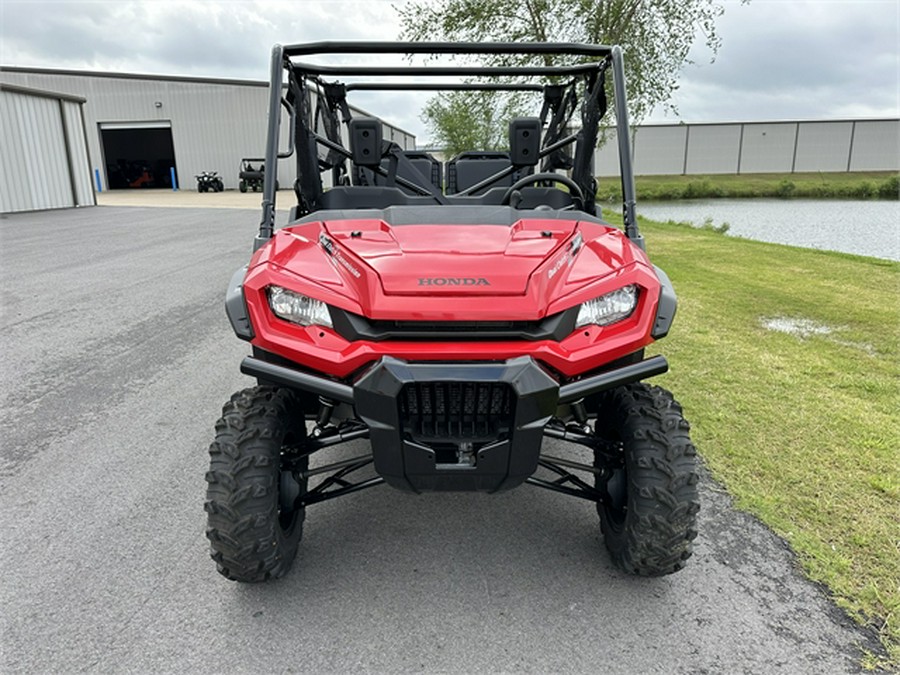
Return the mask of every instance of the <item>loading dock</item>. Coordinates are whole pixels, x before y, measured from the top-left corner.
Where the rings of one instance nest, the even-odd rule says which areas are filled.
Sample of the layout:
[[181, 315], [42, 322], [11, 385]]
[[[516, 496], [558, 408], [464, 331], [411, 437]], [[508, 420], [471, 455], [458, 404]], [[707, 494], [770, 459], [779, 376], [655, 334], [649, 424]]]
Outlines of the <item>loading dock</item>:
[[99, 129], [108, 189], [153, 188], [172, 188], [171, 169], [176, 168], [171, 122], [167, 121], [155, 121], [151, 122], [100, 122]]

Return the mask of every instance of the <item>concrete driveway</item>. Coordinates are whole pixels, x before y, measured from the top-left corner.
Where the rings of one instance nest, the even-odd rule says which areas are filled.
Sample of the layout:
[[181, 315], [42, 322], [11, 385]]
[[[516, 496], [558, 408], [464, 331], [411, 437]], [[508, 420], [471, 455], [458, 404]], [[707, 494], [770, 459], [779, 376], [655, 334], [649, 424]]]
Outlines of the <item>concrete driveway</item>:
[[[526, 486], [502, 495], [437, 494], [413, 496], [382, 487], [310, 507], [299, 559], [292, 573], [279, 582], [253, 586], [233, 584], [216, 574], [204, 535], [204, 476], [213, 424], [230, 392], [252, 384], [237, 368], [248, 346], [233, 337], [222, 306], [231, 272], [246, 262], [259, 218], [258, 210], [111, 206], [8, 216], [0, 219], [2, 281], [0, 507], [3, 541], [0, 551], [0, 672], [282, 673], [409, 672], [756, 673], [843, 673], [857, 671], [862, 649], [878, 650], [872, 636], [852, 624], [827, 598], [823, 589], [802, 579], [790, 550], [761, 524], [732, 508], [729, 498], [707, 478], [702, 482], [701, 532], [694, 557], [683, 572], [661, 579], [634, 579], [615, 570], [606, 555], [593, 505]], [[223, 195], [192, 195], [210, 202]]]

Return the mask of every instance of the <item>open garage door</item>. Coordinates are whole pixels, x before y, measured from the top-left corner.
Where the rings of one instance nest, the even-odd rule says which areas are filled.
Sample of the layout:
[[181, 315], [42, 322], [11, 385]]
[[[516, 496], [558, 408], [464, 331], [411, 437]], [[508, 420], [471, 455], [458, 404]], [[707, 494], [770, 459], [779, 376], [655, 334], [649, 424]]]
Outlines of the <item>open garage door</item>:
[[167, 121], [145, 122], [100, 123], [100, 133], [109, 189], [150, 188], [172, 188], [170, 168], [176, 168], [174, 148], [172, 137], [171, 123]]

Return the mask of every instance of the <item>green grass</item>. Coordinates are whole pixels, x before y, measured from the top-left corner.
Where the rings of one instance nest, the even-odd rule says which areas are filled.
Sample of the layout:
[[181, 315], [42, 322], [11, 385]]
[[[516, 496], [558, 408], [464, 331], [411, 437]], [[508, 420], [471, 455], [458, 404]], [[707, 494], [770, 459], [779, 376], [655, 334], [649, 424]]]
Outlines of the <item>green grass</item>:
[[[679, 297], [678, 314], [671, 335], [653, 348], [668, 357], [672, 370], [657, 382], [673, 390], [686, 409], [697, 447], [714, 477], [725, 485], [739, 507], [756, 515], [790, 543], [810, 578], [828, 585], [837, 603], [859, 620], [877, 630], [891, 658], [888, 667], [900, 667], [900, 424], [900, 263], [749, 241], [683, 225], [644, 222], [643, 231], [652, 260], [670, 274]], [[802, 337], [766, 329], [763, 320], [776, 317], [810, 321], [832, 328], [831, 334]]]
[[[636, 176], [637, 199], [642, 200], [665, 200], [715, 198], [764, 198], [859, 199], [900, 199], [900, 179], [897, 172], [855, 172], [849, 173], [741, 174], [650, 176]], [[603, 201], [621, 202], [621, 189], [617, 178], [599, 178], [598, 198]]]

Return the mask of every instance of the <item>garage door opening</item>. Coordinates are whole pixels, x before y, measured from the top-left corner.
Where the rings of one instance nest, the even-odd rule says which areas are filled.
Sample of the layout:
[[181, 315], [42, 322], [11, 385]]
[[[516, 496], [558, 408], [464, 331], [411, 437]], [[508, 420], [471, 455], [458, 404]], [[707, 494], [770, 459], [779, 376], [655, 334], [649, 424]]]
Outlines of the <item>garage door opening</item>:
[[100, 130], [109, 189], [172, 188], [170, 168], [176, 168], [174, 148], [170, 123], [122, 124], [101, 123]]

